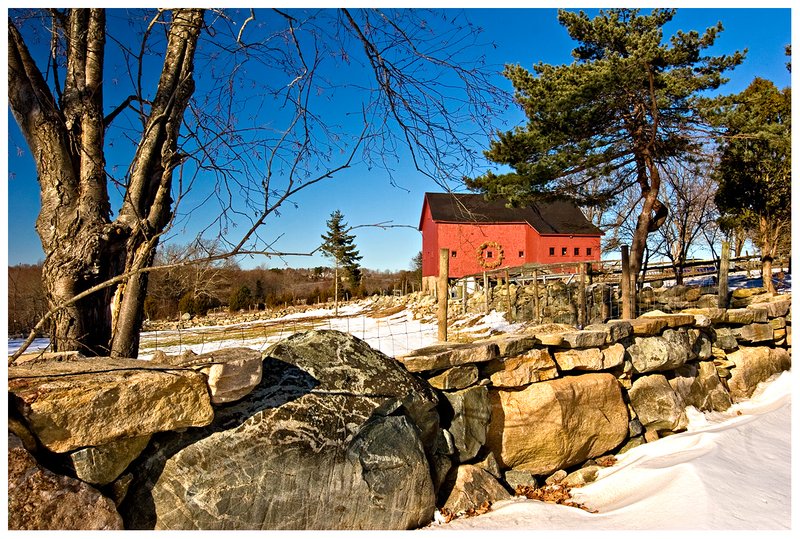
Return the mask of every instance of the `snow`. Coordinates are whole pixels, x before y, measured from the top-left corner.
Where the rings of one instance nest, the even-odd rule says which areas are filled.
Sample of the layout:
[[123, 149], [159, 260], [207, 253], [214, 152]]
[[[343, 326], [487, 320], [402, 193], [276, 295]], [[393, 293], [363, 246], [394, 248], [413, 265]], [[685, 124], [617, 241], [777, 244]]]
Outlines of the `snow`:
[[[446, 524], [433, 523], [423, 530], [477, 535], [482, 530], [570, 530], [574, 531], [633, 530], [789, 530], [791, 526], [791, 372], [785, 372], [761, 387], [750, 400], [735, 405], [726, 412], [703, 414], [689, 407], [690, 424], [687, 431], [646, 444], [619, 455], [617, 464], [602, 471], [598, 481], [572, 491], [573, 499], [599, 512], [591, 513], [575, 508], [519, 498], [496, 503], [488, 513], [475, 517], [455, 519]], [[229, 326], [220, 326], [142, 333], [142, 359], [148, 359], [157, 348], [173, 355], [190, 348], [198, 354], [226, 347], [241, 346], [262, 350], [300, 329], [334, 329], [349, 332], [390, 356], [398, 356], [437, 341], [437, 326], [434, 318], [420, 319], [409, 308], [387, 316], [370, 316], [370, 304], [364, 301], [340, 307], [338, 319], [329, 308]], [[451, 326], [452, 333], [465, 332], [474, 337], [513, 331], [517, 325], [509, 323], [496, 311], [466, 318]], [[157, 346], [168, 339], [198, 340], [200, 334], [200, 343]], [[48, 339], [36, 339], [29, 351], [46, 349]], [[9, 355], [21, 344], [22, 339], [9, 339]], [[264, 335], [256, 335], [263, 325]]]
[[791, 442], [790, 438], [792, 377], [790, 372], [784, 372], [761, 386], [750, 400], [735, 405], [725, 412], [702, 414], [689, 407], [690, 425], [687, 431], [637, 447], [619, 456], [615, 465], [602, 471], [598, 480], [584, 487], [572, 489], [573, 500], [599, 512], [591, 513], [576, 508], [519, 498], [496, 503], [488, 513], [470, 518], [457, 518], [446, 524], [432, 524], [427, 530], [537, 529], [544, 530], [789, 530], [791, 526]]

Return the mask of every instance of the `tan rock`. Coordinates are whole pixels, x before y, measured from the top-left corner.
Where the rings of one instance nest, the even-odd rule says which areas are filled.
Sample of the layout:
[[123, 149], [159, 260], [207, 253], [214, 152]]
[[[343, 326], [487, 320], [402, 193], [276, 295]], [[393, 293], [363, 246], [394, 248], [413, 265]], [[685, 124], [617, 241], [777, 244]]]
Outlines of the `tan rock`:
[[661, 311], [651, 311], [643, 314], [639, 317], [661, 319], [666, 321], [666, 327], [675, 328], [685, 326], [693, 326], [695, 323], [695, 319], [694, 315], [688, 314], [668, 314]]
[[450, 491], [442, 507], [455, 514], [473, 509], [478, 509], [486, 504], [490, 505], [495, 502], [511, 498], [511, 494], [505, 489], [493, 475], [477, 466], [465, 464], [458, 467], [455, 471], [455, 477], [451, 478], [446, 487]]
[[487, 364], [485, 372], [490, 378], [492, 385], [496, 387], [521, 387], [533, 383], [553, 379], [558, 376], [557, 368], [547, 349], [533, 349], [517, 357], [494, 360]]
[[574, 370], [595, 371], [603, 370], [603, 352], [598, 348], [589, 348], [587, 349], [570, 349], [554, 352], [554, 358], [560, 369], [564, 371]]
[[773, 375], [791, 368], [791, 358], [786, 349], [757, 346], [755, 347], [743, 347], [727, 356], [735, 365], [731, 370], [731, 376], [728, 383], [732, 399], [736, 402], [749, 398], [755, 390], [758, 384], [765, 381]]
[[230, 348], [196, 356], [192, 361], [197, 364], [201, 362], [210, 364], [202, 367], [200, 371], [207, 375], [207, 381], [210, 391], [212, 404], [220, 404], [234, 402], [248, 395], [261, 381], [263, 364], [261, 353], [256, 350], [248, 348]]
[[638, 317], [640, 318], [626, 320], [631, 324], [634, 336], [654, 336], [660, 334], [667, 326], [667, 321], [661, 318], [656, 318]]
[[397, 358], [410, 372], [420, 372], [444, 369], [460, 365], [485, 362], [489, 361], [498, 356], [498, 346], [490, 342], [477, 342], [469, 344], [438, 344], [416, 350], [405, 356], [401, 356]]
[[489, 342], [496, 344], [498, 348], [498, 356], [503, 357], [512, 357], [519, 356], [539, 345], [539, 341], [535, 337], [524, 335], [509, 335], [491, 339]]
[[768, 312], [768, 316], [771, 318], [784, 317], [788, 314], [791, 306], [791, 300], [781, 297], [781, 299], [776, 298], [775, 300], [763, 304], [766, 308]]
[[745, 325], [753, 323], [755, 314], [754, 311], [744, 308], [737, 309], [728, 309], [723, 322], [730, 324]]
[[66, 452], [88, 446], [98, 446], [120, 439], [147, 435], [156, 432], [210, 424], [214, 416], [204, 375], [188, 369], [168, 368], [136, 360], [104, 358], [77, 358], [69, 361], [49, 362], [34, 362], [9, 368], [8, 386], [12, 402], [42, 444], [53, 452]]
[[740, 327], [734, 328], [733, 332], [739, 342], [748, 343], [755, 343], [771, 341], [773, 340], [773, 329], [771, 325], [767, 323], [754, 323]]
[[619, 366], [624, 363], [625, 353], [626, 349], [621, 343], [617, 343], [602, 349], [603, 357], [603, 369], [607, 369]]
[[502, 468], [512, 467], [538, 475], [545, 475], [583, 462], [612, 450], [624, 440], [628, 432], [628, 414], [619, 385], [613, 375], [606, 373], [590, 373], [533, 384], [520, 391], [490, 390], [493, 411], [486, 446], [494, 452]]
[[562, 334], [575, 331], [574, 327], [564, 324], [542, 324], [525, 329], [525, 333], [534, 337], [545, 346], [560, 346], [563, 342]]
[[454, 390], [463, 389], [472, 385], [478, 380], [479, 372], [477, 367], [473, 365], [462, 365], [447, 370], [433, 377], [428, 379], [428, 383], [435, 388], [443, 390]]
[[786, 328], [786, 319], [783, 317], [776, 317], [770, 319], [768, 323], [774, 330], [778, 330]]
[[694, 308], [681, 310], [681, 313], [686, 314], [691, 314], [696, 316], [700, 315], [709, 318], [712, 324], [717, 324], [723, 322], [725, 318], [726, 309], [711, 307], [705, 308]]
[[560, 346], [575, 349], [596, 348], [602, 346], [606, 343], [607, 331], [581, 330], [569, 332], [562, 334], [562, 342]]

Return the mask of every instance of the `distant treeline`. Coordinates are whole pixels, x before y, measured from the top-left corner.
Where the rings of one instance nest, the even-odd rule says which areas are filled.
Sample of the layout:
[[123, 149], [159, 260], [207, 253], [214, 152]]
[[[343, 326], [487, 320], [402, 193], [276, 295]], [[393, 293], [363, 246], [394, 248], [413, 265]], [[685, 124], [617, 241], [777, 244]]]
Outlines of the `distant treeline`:
[[[333, 299], [333, 270], [326, 267], [302, 268], [260, 268], [245, 270], [232, 263], [221, 265], [198, 265], [151, 272], [149, 279], [148, 293], [145, 304], [145, 316], [151, 320], [176, 318], [185, 312], [200, 316], [212, 309], [228, 309], [232, 311], [270, 308], [304, 304], [311, 305]], [[9, 335], [28, 333], [47, 311], [47, 302], [41, 283], [41, 265], [23, 264], [9, 267], [8, 307]], [[339, 285], [339, 299], [391, 294], [396, 290], [405, 293], [420, 289], [421, 270], [397, 271], [379, 271], [363, 269], [360, 285], [354, 287], [344, 279]]]

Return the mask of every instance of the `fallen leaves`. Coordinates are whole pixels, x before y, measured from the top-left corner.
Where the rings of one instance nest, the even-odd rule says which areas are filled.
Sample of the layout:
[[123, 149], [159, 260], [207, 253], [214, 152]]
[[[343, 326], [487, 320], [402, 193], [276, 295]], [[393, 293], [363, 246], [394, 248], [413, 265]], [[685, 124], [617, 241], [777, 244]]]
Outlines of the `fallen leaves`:
[[525, 497], [529, 499], [538, 500], [543, 502], [563, 505], [578, 508], [591, 513], [597, 513], [597, 511], [590, 509], [584, 505], [573, 501], [570, 494], [571, 489], [559, 484], [555, 484], [536, 488], [529, 485], [518, 485], [515, 490], [516, 495]]

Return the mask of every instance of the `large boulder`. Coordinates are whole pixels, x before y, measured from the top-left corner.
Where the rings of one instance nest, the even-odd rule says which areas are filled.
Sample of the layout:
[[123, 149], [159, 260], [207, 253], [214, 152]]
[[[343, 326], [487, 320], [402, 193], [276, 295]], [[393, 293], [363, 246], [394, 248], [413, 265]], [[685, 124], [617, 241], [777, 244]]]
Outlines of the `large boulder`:
[[152, 364], [146, 361], [127, 359], [74, 357], [63, 360], [31, 361], [18, 366], [9, 366], [8, 381], [10, 401], [42, 444], [53, 452], [66, 452], [89, 446], [101, 446], [120, 439], [149, 435], [156, 432], [209, 425], [214, 415], [204, 374], [191, 370]]
[[135, 478], [120, 509], [130, 529], [401, 529], [418, 527], [432, 520], [435, 500], [427, 453], [434, 454], [439, 429], [435, 395], [430, 387], [409, 374], [403, 366], [355, 337], [336, 331], [308, 331], [279, 343], [266, 352], [261, 383], [243, 400], [218, 408], [214, 422], [209, 427], [154, 436], [146, 452], [129, 468]]
[[628, 410], [623, 400], [620, 387], [615, 377], [607, 373], [591, 373], [532, 384], [521, 391], [491, 390], [490, 395], [492, 406], [492, 419], [487, 438], [487, 446], [497, 457], [501, 467], [525, 470], [537, 475], [544, 475], [578, 464], [612, 450], [624, 440], [628, 432]]
[[40, 466], [15, 435], [9, 434], [8, 439], [8, 530], [123, 530], [122, 521], [113, 502], [91, 486], [76, 479], [56, 474]]
[[775, 374], [788, 370], [791, 366], [791, 358], [786, 349], [780, 348], [758, 347], [743, 347], [732, 353], [728, 354], [727, 358], [734, 363], [735, 367], [731, 369], [731, 376], [728, 382], [731, 396], [734, 401], [739, 401], [749, 398], [755, 390], [758, 384], [765, 381]]

